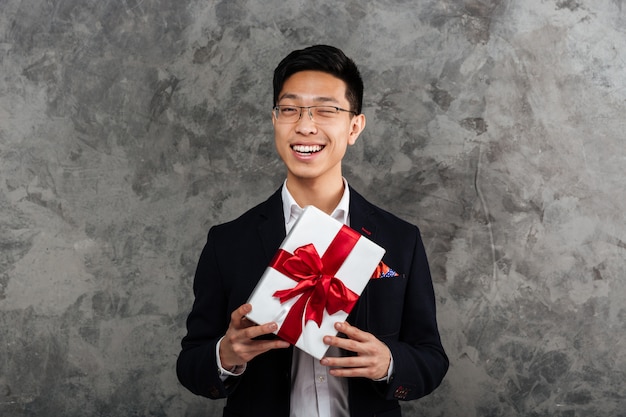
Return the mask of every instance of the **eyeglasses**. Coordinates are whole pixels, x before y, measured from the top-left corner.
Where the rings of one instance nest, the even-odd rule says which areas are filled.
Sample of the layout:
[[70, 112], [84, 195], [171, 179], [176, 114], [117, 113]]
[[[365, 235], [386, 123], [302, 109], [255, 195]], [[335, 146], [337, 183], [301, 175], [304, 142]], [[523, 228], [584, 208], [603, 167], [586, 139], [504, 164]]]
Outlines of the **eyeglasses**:
[[311, 120], [319, 124], [330, 123], [338, 119], [341, 112], [351, 113], [355, 115], [358, 113], [334, 106], [304, 106], [282, 105], [277, 105], [272, 109], [277, 123], [281, 123], [285, 124], [294, 123], [301, 119], [302, 115], [304, 109], [308, 110], [308, 114]]

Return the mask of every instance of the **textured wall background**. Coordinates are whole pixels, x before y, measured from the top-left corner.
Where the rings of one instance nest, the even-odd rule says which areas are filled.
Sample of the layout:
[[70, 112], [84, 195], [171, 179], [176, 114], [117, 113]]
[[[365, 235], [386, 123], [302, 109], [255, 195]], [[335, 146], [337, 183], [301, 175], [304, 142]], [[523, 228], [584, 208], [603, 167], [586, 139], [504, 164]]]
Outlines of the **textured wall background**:
[[192, 396], [177, 384], [174, 365], [190, 304], [193, 272], [210, 225], [233, 218], [280, 186], [285, 171], [274, 152], [270, 119], [272, 69], [288, 51], [315, 43], [337, 44], [358, 62], [366, 80], [367, 131], [350, 151], [344, 175], [364, 196], [422, 227], [435, 281], [442, 335], [453, 365], [441, 388], [429, 397], [403, 405], [408, 416], [626, 416], [626, 218], [625, 214], [626, 12], [623, 0], [523, 0], [323, 1], [37, 0], [0, 0], [0, 415], [5, 416], [201, 416], [219, 414], [222, 404]]

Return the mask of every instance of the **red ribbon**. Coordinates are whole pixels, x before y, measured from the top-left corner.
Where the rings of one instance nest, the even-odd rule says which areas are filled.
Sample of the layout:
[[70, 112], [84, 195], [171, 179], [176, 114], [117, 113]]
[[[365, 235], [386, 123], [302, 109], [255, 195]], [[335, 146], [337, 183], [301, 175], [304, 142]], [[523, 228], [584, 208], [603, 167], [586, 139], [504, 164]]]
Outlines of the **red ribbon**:
[[334, 276], [354, 247], [360, 237], [359, 233], [344, 225], [335, 237], [321, 258], [313, 245], [309, 244], [297, 248], [293, 254], [280, 249], [275, 256], [270, 266], [285, 275], [297, 282], [296, 286], [290, 289], [276, 291], [273, 296], [279, 298], [282, 304], [294, 297], [301, 295], [289, 311], [278, 333], [280, 337], [295, 345], [302, 332], [302, 317], [306, 322], [313, 320], [321, 327], [324, 309], [331, 315], [340, 310], [349, 313], [358, 299], [358, 295], [345, 286], [339, 279]]

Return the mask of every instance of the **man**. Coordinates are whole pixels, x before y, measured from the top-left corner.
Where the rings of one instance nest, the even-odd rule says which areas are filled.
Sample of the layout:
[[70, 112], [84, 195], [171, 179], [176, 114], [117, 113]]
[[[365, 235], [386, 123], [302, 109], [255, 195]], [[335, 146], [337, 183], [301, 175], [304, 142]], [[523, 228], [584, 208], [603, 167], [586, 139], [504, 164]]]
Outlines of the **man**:
[[[282, 187], [268, 199], [233, 221], [211, 228], [197, 268], [194, 283], [195, 302], [187, 321], [187, 328], [177, 366], [178, 380], [193, 393], [211, 398], [227, 398], [224, 416], [401, 416], [398, 400], [411, 400], [427, 395], [439, 385], [448, 369], [448, 360], [441, 344], [436, 320], [434, 295], [427, 259], [418, 229], [368, 202], [348, 185], [342, 174], [342, 160], [348, 146], [355, 143], [367, 123], [362, 113], [363, 82], [355, 63], [334, 47], [319, 45], [291, 52], [274, 71], [274, 107], [272, 115], [276, 148], [287, 169], [287, 177]], [[321, 362], [275, 337], [276, 323], [255, 324], [245, 318], [251, 307], [246, 301], [283, 240], [306, 205], [313, 205], [351, 227], [387, 250], [379, 271], [369, 282], [346, 322], [336, 324], [339, 335], [323, 337], [330, 350]]]

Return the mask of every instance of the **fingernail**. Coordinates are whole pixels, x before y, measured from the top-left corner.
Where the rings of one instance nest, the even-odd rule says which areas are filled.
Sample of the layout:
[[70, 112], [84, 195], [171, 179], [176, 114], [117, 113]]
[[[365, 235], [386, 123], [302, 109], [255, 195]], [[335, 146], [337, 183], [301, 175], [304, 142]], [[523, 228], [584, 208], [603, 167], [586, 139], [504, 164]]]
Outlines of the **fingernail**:
[[341, 330], [343, 327], [343, 323], [339, 322], [338, 321], [335, 325], [336, 329]]

